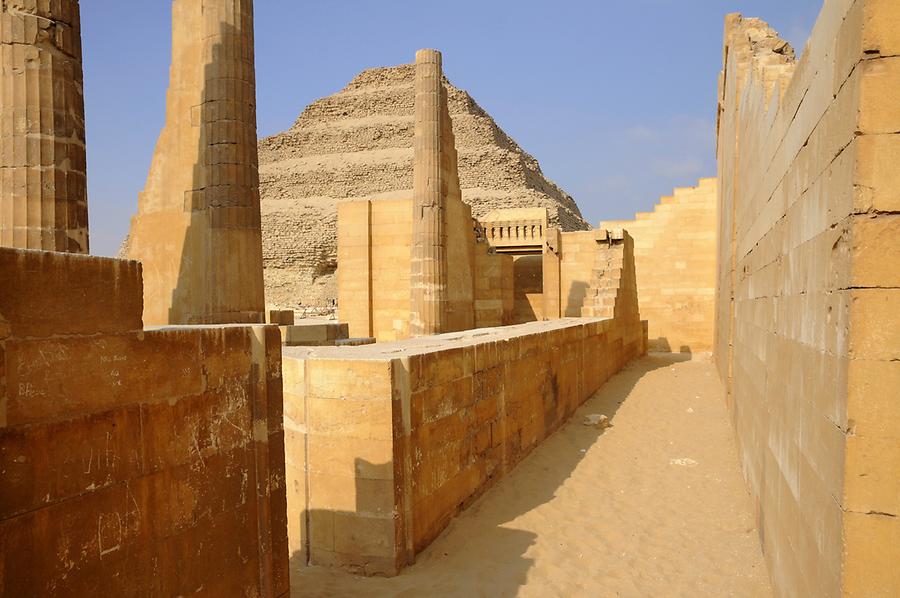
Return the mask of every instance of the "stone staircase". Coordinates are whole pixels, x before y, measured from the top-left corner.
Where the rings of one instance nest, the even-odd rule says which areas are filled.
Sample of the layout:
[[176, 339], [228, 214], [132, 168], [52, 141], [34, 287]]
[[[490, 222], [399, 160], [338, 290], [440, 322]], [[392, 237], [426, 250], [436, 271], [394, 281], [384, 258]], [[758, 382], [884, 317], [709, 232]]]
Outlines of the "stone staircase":
[[615, 314], [616, 303], [621, 286], [624, 268], [624, 255], [623, 230], [609, 232], [608, 241], [600, 242], [604, 246], [597, 253], [596, 262], [582, 308], [582, 317], [605, 318], [613, 318]]

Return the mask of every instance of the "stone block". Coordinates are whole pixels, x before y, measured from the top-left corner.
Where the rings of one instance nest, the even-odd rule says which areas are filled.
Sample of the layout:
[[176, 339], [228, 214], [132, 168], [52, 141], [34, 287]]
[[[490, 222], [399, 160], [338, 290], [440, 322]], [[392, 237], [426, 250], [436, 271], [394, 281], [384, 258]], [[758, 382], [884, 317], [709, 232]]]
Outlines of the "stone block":
[[0, 478], [0, 520], [60, 502], [84, 493], [111, 486], [147, 473], [142, 451], [133, 448], [134, 439], [141, 437], [142, 423], [140, 410], [136, 405], [79, 418], [32, 426], [19, 426], [3, 430], [0, 436], [0, 468], [4, 473]]
[[860, 289], [851, 293], [850, 319], [852, 326], [849, 337], [849, 348], [850, 356], [855, 359], [893, 360], [900, 359], [900, 319], [896, 318], [898, 301], [896, 291], [889, 289]]
[[318, 435], [348, 437], [375, 440], [390, 440], [392, 436], [392, 428], [393, 414], [391, 400], [369, 399], [352, 399], [348, 398], [334, 399], [312, 397], [308, 401], [308, 427], [310, 435]]
[[337, 341], [347, 339], [349, 335], [348, 324], [335, 322], [316, 322], [297, 325], [281, 326], [282, 343], [287, 346], [310, 346], [335, 345]]
[[268, 309], [267, 314], [266, 323], [272, 324], [276, 324], [280, 326], [293, 326], [295, 322], [294, 310], [280, 310]]
[[338, 399], [352, 398], [360, 400], [375, 399], [390, 401], [391, 395], [391, 373], [392, 365], [390, 361], [367, 361], [332, 359], [315, 364], [315, 368], [307, 367], [306, 376], [307, 398]]
[[342, 436], [311, 435], [308, 439], [309, 446], [308, 461], [305, 461], [310, 472], [366, 479], [389, 480], [394, 478], [394, 445], [392, 440], [380, 440]]
[[141, 265], [137, 262], [72, 254], [0, 248], [0, 275], [6, 287], [17, 291], [0, 293], [0, 311], [8, 322], [11, 336], [20, 338], [61, 336], [77, 334], [118, 333], [142, 329], [142, 282]]
[[895, 595], [900, 589], [900, 572], [894, 565], [896, 557], [896, 549], [892, 548], [900, 545], [900, 517], [872, 513], [870, 514], [849, 512], [844, 514], [843, 526], [844, 530], [845, 553], [842, 586], [842, 590], [846, 595], [873, 596], [881, 595], [888, 596]]
[[394, 559], [396, 554], [395, 525], [393, 518], [369, 517], [363, 517], [349, 513], [334, 512], [334, 527], [335, 551], [342, 554], [354, 554]]
[[34, 422], [113, 408], [133, 402], [137, 391], [145, 402], [201, 393], [203, 384], [200, 367], [198, 336], [186, 330], [161, 330], [99, 337], [69, 337], [45, 340], [8, 341], [6, 345], [8, 402], [7, 409], [7, 424], [12, 425]]
[[860, 212], [871, 210], [882, 212], [900, 212], [900, 173], [894, 166], [900, 159], [900, 134], [886, 134], [884, 135], [862, 135], [855, 140], [856, 148], [856, 210]]

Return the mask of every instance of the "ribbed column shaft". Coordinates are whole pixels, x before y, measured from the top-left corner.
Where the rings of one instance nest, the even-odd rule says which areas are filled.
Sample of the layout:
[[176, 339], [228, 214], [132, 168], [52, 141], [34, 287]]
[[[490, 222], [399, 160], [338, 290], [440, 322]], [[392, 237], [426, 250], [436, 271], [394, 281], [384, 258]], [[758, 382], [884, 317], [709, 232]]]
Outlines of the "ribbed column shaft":
[[256, 125], [253, 8], [252, 0], [175, 0], [173, 7], [173, 55], [167, 99], [167, 120], [156, 149], [145, 191], [140, 195], [138, 215], [133, 219], [127, 255], [144, 263], [145, 291], [145, 324], [194, 324], [262, 322], [264, 307]]
[[445, 201], [448, 190], [448, 174], [443, 154], [445, 142], [453, 137], [445, 138], [451, 126], [443, 82], [441, 55], [439, 51], [426, 49], [416, 53], [414, 139], [413, 220], [411, 276], [411, 308], [410, 335], [438, 334], [443, 331], [447, 300], [447, 273], [445, 217]]
[[88, 253], [88, 226], [82, 57], [78, 0], [0, 0], [0, 246], [80, 253]]

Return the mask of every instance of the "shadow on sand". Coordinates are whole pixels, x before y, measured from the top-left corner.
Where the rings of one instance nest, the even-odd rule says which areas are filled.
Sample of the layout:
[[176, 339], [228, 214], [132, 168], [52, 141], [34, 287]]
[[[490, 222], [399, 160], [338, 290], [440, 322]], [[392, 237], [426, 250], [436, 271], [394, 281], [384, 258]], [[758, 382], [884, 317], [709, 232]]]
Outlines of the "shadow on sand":
[[[616, 413], [639, 380], [650, 371], [692, 358], [688, 354], [659, 356], [651, 354], [633, 361], [608, 381], [576, 411], [572, 418], [540, 444], [504, 478], [486, 492], [448, 526], [432, 544], [416, 557], [416, 563], [393, 578], [368, 578], [352, 575], [341, 570], [307, 566], [304, 560], [297, 555], [292, 560], [292, 596], [514, 596], [525, 583], [533, 561], [525, 555], [538, 538], [533, 532], [515, 529], [516, 518], [553, 499], [558, 489], [570, 476], [604, 431], [580, 424], [586, 414], [606, 414], [614, 425]], [[527, 484], [527, 492], [516, 488]], [[552, 455], [552, 466], [547, 460]]]

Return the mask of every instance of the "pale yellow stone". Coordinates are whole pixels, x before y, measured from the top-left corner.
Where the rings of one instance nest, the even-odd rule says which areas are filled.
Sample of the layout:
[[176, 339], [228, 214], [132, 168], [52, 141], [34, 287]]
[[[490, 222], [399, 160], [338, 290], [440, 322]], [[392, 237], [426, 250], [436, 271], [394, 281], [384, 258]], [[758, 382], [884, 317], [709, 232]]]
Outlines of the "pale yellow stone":
[[89, 253], [84, 105], [79, 0], [35, 1], [26, 2], [3, 2], [0, 11], [0, 246], [62, 252]]
[[256, 125], [252, 3], [248, 0], [176, 0], [173, 4], [173, 51], [165, 125], [159, 139], [145, 188], [140, 195], [137, 215], [133, 218], [126, 256], [143, 262], [145, 292], [144, 319], [146, 325], [261, 322], [265, 319], [263, 288]]

